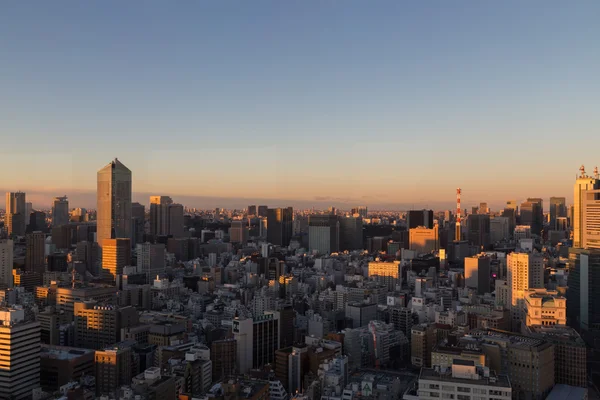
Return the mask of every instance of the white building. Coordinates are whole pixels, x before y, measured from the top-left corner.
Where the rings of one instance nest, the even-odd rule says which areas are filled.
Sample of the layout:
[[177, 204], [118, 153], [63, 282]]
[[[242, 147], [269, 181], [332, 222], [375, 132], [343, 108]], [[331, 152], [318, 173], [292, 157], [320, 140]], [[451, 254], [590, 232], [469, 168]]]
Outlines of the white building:
[[247, 373], [249, 369], [262, 367], [263, 365], [275, 362], [275, 351], [280, 348], [280, 312], [270, 311], [262, 315], [244, 319], [234, 318], [232, 325], [232, 331], [237, 344], [237, 368], [239, 373]]
[[509, 287], [510, 305], [513, 330], [519, 331], [521, 327], [521, 322], [524, 316], [525, 302], [525, 294], [527, 290], [531, 289], [544, 287], [544, 266], [542, 256], [538, 254], [513, 252], [507, 256], [507, 280]]

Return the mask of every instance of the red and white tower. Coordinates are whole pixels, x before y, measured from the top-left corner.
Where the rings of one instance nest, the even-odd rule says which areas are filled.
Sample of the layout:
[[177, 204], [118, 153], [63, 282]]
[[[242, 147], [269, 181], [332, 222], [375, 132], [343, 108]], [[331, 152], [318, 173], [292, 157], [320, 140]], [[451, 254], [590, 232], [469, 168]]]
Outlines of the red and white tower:
[[460, 201], [461, 197], [461, 190], [459, 187], [456, 192], [457, 196], [457, 200], [456, 221], [456, 225], [455, 240], [460, 242], [461, 238], [461, 205]]

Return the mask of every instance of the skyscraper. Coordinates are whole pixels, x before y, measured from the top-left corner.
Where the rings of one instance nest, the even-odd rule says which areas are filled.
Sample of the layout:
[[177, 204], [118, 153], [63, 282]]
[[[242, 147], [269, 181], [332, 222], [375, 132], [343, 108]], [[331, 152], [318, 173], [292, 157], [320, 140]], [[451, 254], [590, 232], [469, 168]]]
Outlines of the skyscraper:
[[53, 201], [52, 212], [52, 226], [56, 227], [68, 224], [69, 222], [69, 205], [68, 200], [66, 195], [62, 197], [55, 197]]
[[97, 176], [97, 234], [96, 241], [102, 246], [103, 239], [131, 238], [131, 224], [132, 218], [131, 214], [132, 194], [132, 174], [130, 170], [117, 159], [116, 159], [98, 171]]
[[491, 261], [489, 257], [484, 255], [476, 255], [478, 256], [468, 257], [464, 258], [465, 278], [465, 286], [477, 289], [478, 294], [483, 295], [486, 293], [491, 293], [490, 282], [490, 267]]
[[507, 255], [507, 281], [510, 286], [509, 292], [513, 331], [520, 331], [521, 323], [523, 319], [525, 306], [524, 302], [525, 292], [529, 289], [540, 288], [544, 288], [544, 268], [542, 256], [538, 254], [513, 252]]
[[25, 311], [21, 309], [3, 308], [0, 312], [0, 341], [2, 345], [2, 368], [0, 368], [0, 399], [32, 399], [32, 390], [40, 386], [40, 350], [41, 346], [40, 335], [40, 322], [31, 322], [26, 319]]
[[132, 203], [132, 244], [138, 244], [144, 242], [145, 218], [145, 207], [141, 204], [137, 202]]
[[600, 249], [600, 190], [589, 190], [581, 193], [583, 200], [583, 214], [581, 230], [581, 247], [585, 249]]
[[340, 225], [339, 218], [334, 215], [311, 215], [309, 218], [309, 251], [316, 251], [320, 254], [327, 254], [339, 251], [340, 233]]
[[520, 219], [521, 225], [527, 225], [531, 227], [531, 231], [533, 234], [540, 235], [541, 233], [543, 221], [543, 212], [540, 203], [536, 201], [531, 201], [529, 200], [521, 204]]
[[470, 244], [474, 246], [481, 250], [486, 250], [489, 248], [491, 239], [490, 232], [490, 216], [486, 214], [473, 214], [468, 216], [467, 222], [468, 232], [468, 239]]
[[582, 247], [584, 232], [583, 233], [584, 203], [585, 197], [582, 192], [589, 190], [596, 190], [600, 189], [600, 180], [598, 176], [591, 177], [586, 174], [583, 164], [580, 168], [580, 174], [577, 178], [574, 187], [574, 198], [573, 217], [571, 222], [573, 229], [573, 247], [578, 248]]
[[340, 218], [340, 251], [349, 251], [363, 249], [363, 222], [362, 217], [346, 216]]
[[245, 244], [247, 239], [247, 233], [248, 235], [246, 220], [235, 220], [237, 221], [232, 221], [231, 226], [229, 230], [230, 240], [231, 243], [240, 243]]
[[247, 209], [247, 215], [250, 216], [256, 216], [257, 212], [257, 206], [255, 205], [249, 205]]
[[183, 206], [180, 204], [172, 204], [168, 206], [169, 223], [168, 228], [168, 235], [172, 235], [174, 238], [178, 238], [183, 237], [184, 227], [184, 215]]
[[582, 333], [582, 336], [596, 327], [600, 326], [600, 249], [591, 249], [571, 248], [569, 251], [569, 272], [567, 296], [567, 312], [568, 324]]
[[25, 234], [26, 222], [26, 194], [23, 192], [6, 192], [6, 218], [5, 222], [9, 235], [13, 234], [16, 235], [21, 236]]
[[138, 273], [144, 273], [149, 283], [156, 275], [164, 273], [166, 268], [165, 259], [165, 245], [161, 243], [151, 244], [153, 243], [145, 243], [141, 244], [137, 244], [136, 250], [137, 254], [137, 265]]
[[267, 238], [268, 242], [274, 245], [285, 246], [283, 247], [289, 246], [293, 230], [293, 207], [288, 207], [286, 208], [269, 208], [267, 211]]
[[34, 271], [43, 275], [45, 271], [45, 233], [38, 231], [26, 234], [26, 248], [25, 269], [28, 271]]
[[565, 197], [550, 197], [550, 230], [558, 230], [557, 222], [557, 218], [567, 217], [566, 201]]
[[0, 239], [0, 288], [8, 288], [13, 287], [13, 240]]
[[412, 210], [408, 211], [407, 216], [407, 228], [408, 230], [419, 227], [424, 227], [429, 229], [433, 228], [433, 210], [428, 210], [422, 209], [424, 210]]
[[152, 236], [168, 235], [169, 228], [169, 205], [173, 204], [172, 199], [168, 196], [150, 196], [150, 232]]
[[115, 280], [117, 275], [123, 274], [122, 273], [124, 266], [130, 265], [131, 259], [131, 246], [129, 238], [120, 238], [116, 239], [104, 239], [101, 244], [102, 252], [102, 269], [104, 278]]

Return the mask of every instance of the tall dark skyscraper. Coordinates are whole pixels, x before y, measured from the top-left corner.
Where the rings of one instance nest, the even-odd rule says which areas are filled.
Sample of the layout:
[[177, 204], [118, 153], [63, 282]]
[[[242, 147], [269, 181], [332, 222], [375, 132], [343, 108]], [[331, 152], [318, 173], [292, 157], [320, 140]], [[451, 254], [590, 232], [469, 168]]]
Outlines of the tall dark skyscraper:
[[340, 217], [340, 251], [349, 250], [347, 251], [363, 249], [363, 224], [362, 217]]
[[26, 194], [22, 192], [6, 192], [6, 204], [5, 225], [10, 236], [12, 234], [20, 236], [25, 235], [27, 214], [26, 205]]
[[45, 271], [45, 234], [39, 231], [35, 231], [26, 235], [26, 252], [25, 267], [27, 271], [32, 271], [37, 272], [43, 275]]
[[145, 206], [137, 202], [134, 203], [132, 203], [132, 236], [131, 238], [132, 244], [143, 243], [144, 241], [145, 211]]
[[257, 206], [255, 205], [249, 205], [248, 208], [247, 213], [249, 216], [258, 214], [257, 213]]
[[335, 215], [311, 215], [309, 218], [309, 251], [316, 251], [321, 254], [327, 254], [339, 251], [340, 231], [340, 226], [339, 217]]
[[268, 206], [264, 205], [259, 205], [257, 209], [258, 215], [260, 217], [267, 217], [268, 211]]
[[565, 197], [550, 197], [550, 229], [555, 230], [557, 229], [557, 218], [563, 217], [567, 217], [566, 201]]
[[433, 210], [428, 210], [422, 209], [424, 210], [412, 210], [408, 211], [407, 216], [407, 228], [411, 229], [419, 227], [425, 227], [429, 229], [433, 228]]
[[132, 218], [131, 214], [132, 194], [132, 174], [130, 170], [116, 158], [107, 165], [97, 172], [97, 234], [96, 241], [102, 246], [103, 239], [127, 238], [131, 238], [131, 226]]
[[288, 207], [286, 208], [269, 208], [267, 211], [267, 239], [269, 243], [281, 246], [288, 246], [292, 237], [293, 227], [293, 207]]
[[532, 234], [540, 235], [543, 227], [543, 212], [541, 199], [529, 198], [527, 201], [521, 204], [520, 219], [520, 225], [530, 225]]
[[467, 219], [468, 235], [468, 240], [471, 245], [476, 246], [480, 249], [485, 250], [489, 249], [490, 243], [490, 216], [486, 214], [470, 214]]

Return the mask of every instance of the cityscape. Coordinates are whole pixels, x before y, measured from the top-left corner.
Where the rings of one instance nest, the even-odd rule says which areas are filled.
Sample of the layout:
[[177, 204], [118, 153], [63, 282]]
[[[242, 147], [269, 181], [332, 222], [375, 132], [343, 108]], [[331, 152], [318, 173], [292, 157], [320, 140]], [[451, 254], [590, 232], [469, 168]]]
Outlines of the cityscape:
[[488, 2], [457, 0], [440, 2], [374, 1], [108, 2], [6, 2], [0, 8], [0, 191], [6, 198], [0, 205], [0, 400], [600, 400], [600, 204], [599, 139], [600, 1]]

